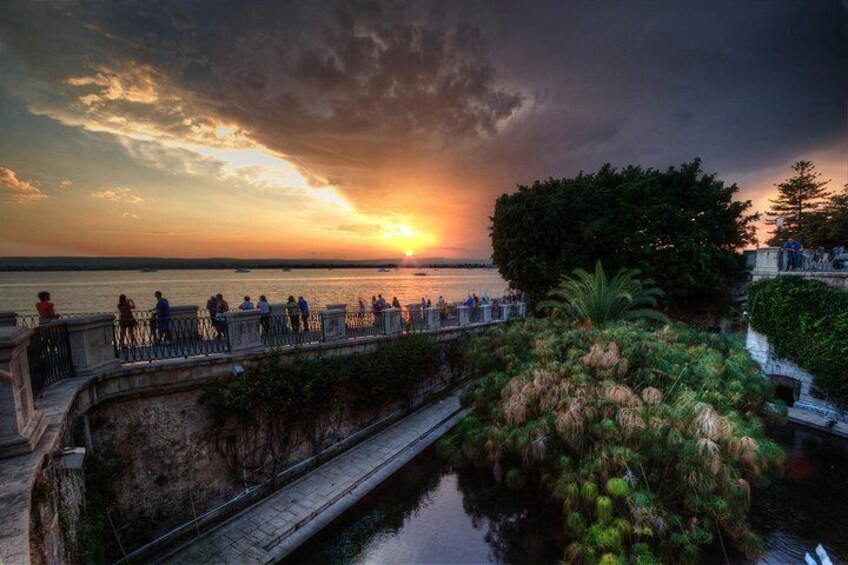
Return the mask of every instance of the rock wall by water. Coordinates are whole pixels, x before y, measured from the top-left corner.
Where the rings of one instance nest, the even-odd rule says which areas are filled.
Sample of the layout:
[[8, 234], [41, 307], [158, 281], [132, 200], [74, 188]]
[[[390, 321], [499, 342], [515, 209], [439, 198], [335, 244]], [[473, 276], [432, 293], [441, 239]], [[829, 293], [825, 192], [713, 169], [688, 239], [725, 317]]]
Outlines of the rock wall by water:
[[[113, 503], [110, 513], [114, 527], [104, 531], [109, 558], [120, 558], [120, 546], [128, 552], [196, 518], [243, 493], [247, 486], [228, 464], [218, 447], [220, 440], [209, 409], [203, 402], [204, 387], [156, 396], [133, 397], [99, 405], [84, 415], [90, 443], [89, 461], [100, 468], [100, 474], [109, 476], [109, 485], [103, 485]], [[333, 425], [322, 433], [322, 448], [326, 448], [383, 418], [403, 411], [399, 402], [368, 412], [346, 412], [334, 418]], [[454, 379], [449, 367], [446, 363], [439, 375], [424, 382], [416, 396], [419, 403]], [[289, 460], [290, 466], [317, 453], [312, 438], [295, 435]]]

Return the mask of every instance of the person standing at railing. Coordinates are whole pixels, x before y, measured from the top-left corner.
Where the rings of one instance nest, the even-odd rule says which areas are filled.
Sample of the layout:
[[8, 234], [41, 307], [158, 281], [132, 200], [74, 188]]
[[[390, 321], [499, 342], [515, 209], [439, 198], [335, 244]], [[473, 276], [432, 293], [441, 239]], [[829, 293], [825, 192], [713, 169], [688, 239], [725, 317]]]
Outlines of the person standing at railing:
[[266, 298], [265, 295], [261, 295], [257, 304], [257, 307], [260, 313], [260, 327], [262, 328], [264, 336], [269, 334], [271, 313], [271, 307]]
[[300, 315], [300, 310], [296, 301], [293, 295], [290, 295], [286, 304], [286, 310], [290, 320], [292, 331], [296, 333], [300, 331], [299, 323]]
[[244, 296], [244, 299], [242, 303], [239, 307], [239, 310], [244, 311], [251, 311], [255, 308], [249, 296]]
[[309, 307], [307, 302], [303, 296], [299, 296], [297, 300], [298, 308], [301, 314], [302, 322], [302, 326], [304, 331], [309, 331]]
[[220, 292], [216, 296], [216, 308], [214, 316], [215, 318], [215, 326], [217, 333], [217, 337], [222, 338], [226, 336], [226, 330], [227, 326], [226, 313], [229, 312], [229, 305]]
[[787, 270], [795, 270], [799, 265], [799, 256], [802, 249], [802, 244], [791, 236], [790, 236], [784, 244], [783, 247], [783, 251], [785, 255], [784, 265]]
[[374, 319], [374, 324], [379, 326], [381, 322], [381, 306], [380, 302], [376, 297], [372, 295], [371, 304], [371, 308]]
[[394, 296], [391, 303], [391, 307], [394, 308], [400, 309], [401, 307], [401, 305], [398, 298], [395, 296]]
[[51, 297], [50, 293], [46, 291], [38, 292], [39, 301], [35, 306], [39, 316], [39, 325], [44, 325], [60, 318], [60, 315], [55, 312], [55, 306], [51, 301]]
[[360, 297], [358, 300], [358, 312], [357, 317], [360, 325], [365, 316], [366, 309], [366, 305], [363, 299]]
[[120, 329], [119, 342], [121, 347], [125, 347], [127, 334], [129, 334], [129, 341], [132, 346], [136, 346], [136, 340], [135, 329], [138, 323], [134, 316], [133, 311], [136, 307], [135, 302], [124, 294], [120, 294], [117, 306], [119, 314], [119, 325]]
[[162, 292], [157, 290], [154, 295], [157, 300], [154, 309], [157, 316], [158, 336], [163, 342], [169, 342], [172, 340], [170, 324], [170, 308], [169, 301], [163, 297]]
[[217, 307], [217, 298], [212, 294], [206, 303], [206, 310], [209, 316], [210, 327], [214, 328], [215, 336], [213, 337], [218, 338], [218, 330], [216, 321]]

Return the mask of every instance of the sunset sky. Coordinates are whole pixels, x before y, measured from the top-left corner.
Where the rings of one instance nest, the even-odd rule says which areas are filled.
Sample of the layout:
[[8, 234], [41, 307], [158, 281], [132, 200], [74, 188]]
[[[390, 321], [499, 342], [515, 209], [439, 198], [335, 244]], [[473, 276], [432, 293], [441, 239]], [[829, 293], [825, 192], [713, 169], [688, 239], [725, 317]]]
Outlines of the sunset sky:
[[539, 178], [570, 176], [605, 164], [664, 167], [701, 156], [705, 170], [741, 187], [741, 196], [765, 212], [774, 184], [787, 176], [792, 161], [811, 158], [836, 190], [848, 180], [848, 1], [556, 2], [446, 1], [397, 2], [237, 1], [63, 1], [5, 0], [0, 5], [0, 255], [70, 255], [307, 258], [377, 258], [402, 256], [485, 258], [491, 253], [487, 228], [496, 196]]

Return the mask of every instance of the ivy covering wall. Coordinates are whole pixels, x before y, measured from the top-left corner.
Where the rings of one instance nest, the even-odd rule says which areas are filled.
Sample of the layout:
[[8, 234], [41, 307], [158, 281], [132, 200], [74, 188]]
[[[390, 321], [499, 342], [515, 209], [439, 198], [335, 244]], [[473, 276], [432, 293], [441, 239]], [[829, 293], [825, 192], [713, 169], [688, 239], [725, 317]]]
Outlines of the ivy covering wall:
[[848, 403], [848, 293], [816, 280], [792, 276], [783, 276], [772, 279], [760, 280], [749, 285], [747, 290], [749, 323], [753, 329], [767, 336], [779, 357], [792, 360], [813, 375], [816, 386], [826, 392], [838, 403], [843, 405]]
[[262, 483], [274, 478], [301, 442], [306, 440], [317, 454], [328, 438], [336, 435], [349, 416], [380, 409], [397, 402], [411, 408], [415, 396], [424, 382], [438, 373], [446, 361], [454, 371], [462, 355], [462, 340], [441, 344], [424, 335], [410, 335], [382, 344], [373, 353], [343, 357], [297, 359], [287, 364], [278, 356], [272, 356], [267, 363], [240, 377], [226, 379], [210, 388], [202, 400], [208, 405], [215, 424], [216, 446], [234, 474], [247, 482]]

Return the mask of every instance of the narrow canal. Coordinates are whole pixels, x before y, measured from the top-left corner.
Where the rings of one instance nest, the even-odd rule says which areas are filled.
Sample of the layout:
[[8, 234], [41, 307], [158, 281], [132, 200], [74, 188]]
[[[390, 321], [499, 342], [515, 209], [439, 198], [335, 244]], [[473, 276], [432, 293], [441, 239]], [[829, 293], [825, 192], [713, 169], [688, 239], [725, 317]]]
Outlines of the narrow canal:
[[[564, 543], [560, 536], [558, 507], [547, 501], [512, 492], [494, 481], [489, 474], [466, 470], [454, 470], [441, 461], [433, 447], [417, 457], [288, 559], [292, 563], [554, 563], [561, 559]], [[803, 563], [804, 551], [812, 551], [818, 543], [823, 543], [835, 563], [848, 563], [848, 442], [793, 426], [771, 431], [787, 452], [785, 475], [768, 489], [754, 493], [752, 520], [769, 547], [760, 563]], [[731, 551], [727, 555], [717, 546], [703, 556], [706, 563], [747, 563], [743, 556]]]

